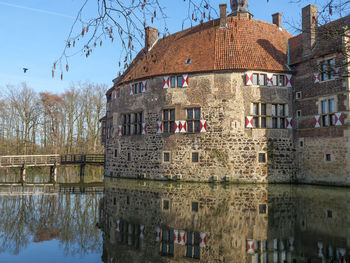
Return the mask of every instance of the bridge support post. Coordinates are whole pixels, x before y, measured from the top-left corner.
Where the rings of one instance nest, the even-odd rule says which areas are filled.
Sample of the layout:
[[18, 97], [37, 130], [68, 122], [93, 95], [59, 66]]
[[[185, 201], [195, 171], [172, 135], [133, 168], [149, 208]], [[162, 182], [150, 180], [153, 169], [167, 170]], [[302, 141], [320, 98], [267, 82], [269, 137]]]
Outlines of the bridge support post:
[[20, 170], [20, 183], [25, 184], [26, 180], [26, 169], [24, 165], [23, 165]]
[[51, 166], [50, 169], [50, 183], [54, 183], [54, 185], [57, 181], [57, 166]]
[[85, 168], [85, 164], [81, 164], [80, 169], [80, 183], [84, 183], [84, 178]]

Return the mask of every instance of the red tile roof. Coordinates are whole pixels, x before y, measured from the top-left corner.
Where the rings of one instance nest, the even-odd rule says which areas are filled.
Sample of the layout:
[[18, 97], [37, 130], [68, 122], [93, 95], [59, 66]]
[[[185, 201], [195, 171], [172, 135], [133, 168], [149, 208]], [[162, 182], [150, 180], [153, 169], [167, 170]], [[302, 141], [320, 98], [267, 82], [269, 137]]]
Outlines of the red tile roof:
[[[255, 70], [278, 71], [289, 71], [286, 66], [287, 62], [288, 40], [291, 36], [286, 30], [278, 28], [276, 25], [257, 20], [234, 17], [228, 17], [228, 28], [219, 28], [219, 19], [208, 22], [186, 30], [181, 31], [164, 38], [158, 40], [151, 50], [146, 55], [143, 49], [140, 52], [123, 75], [117, 79], [117, 85], [128, 82], [156, 76], [184, 73], [208, 72], [218, 70]], [[192, 62], [188, 65], [184, 62], [190, 57]]]

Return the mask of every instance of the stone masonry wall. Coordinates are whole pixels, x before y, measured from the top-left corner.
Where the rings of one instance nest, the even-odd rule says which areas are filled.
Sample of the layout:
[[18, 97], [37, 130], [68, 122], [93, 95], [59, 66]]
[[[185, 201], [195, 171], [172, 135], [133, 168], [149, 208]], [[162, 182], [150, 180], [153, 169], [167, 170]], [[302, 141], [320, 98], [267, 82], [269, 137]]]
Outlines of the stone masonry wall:
[[[148, 89], [146, 93], [130, 95], [129, 84], [120, 88], [120, 97], [110, 102], [107, 118], [113, 117], [114, 131], [111, 138], [106, 141], [106, 158], [105, 175], [115, 177], [129, 177], [136, 178], [144, 175], [149, 179], [165, 180], [176, 177], [191, 181], [208, 181], [215, 180], [222, 181], [225, 177], [232, 181], [257, 182], [290, 182], [293, 178], [294, 169], [293, 165], [294, 151], [291, 129], [245, 129], [245, 117], [252, 115], [252, 102], [287, 104], [287, 116], [292, 116], [292, 88], [279, 87], [244, 86], [244, 72], [226, 72], [220, 73], [194, 74], [189, 75], [189, 84], [187, 88], [162, 88], [163, 77], [158, 77], [148, 80]], [[157, 121], [162, 121], [162, 109], [167, 108], [174, 108], [176, 112], [176, 120], [186, 120], [186, 108], [201, 107], [201, 120], [207, 120], [208, 129], [206, 133], [194, 134], [185, 133], [169, 134], [156, 134]], [[147, 135], [117, 136], [118, 127], [121, 123], [121, 114], [134, 112], [143, 111], [147, 130]], [[164, 151], [170, 151], [171, 163], [163, 163], [162, 158]], [[267, 163], [258, 163], [258, 152], [267, 154]], [[194, 151], [199, 153], [199, 163], [191, 163], [191, 155]], [[271, 108], [267, 107], [267, 114], [271, 114]], [[131, 160], [127, 161], [129, 152]], [[115, 149], [118, 156], [114, 157]]]

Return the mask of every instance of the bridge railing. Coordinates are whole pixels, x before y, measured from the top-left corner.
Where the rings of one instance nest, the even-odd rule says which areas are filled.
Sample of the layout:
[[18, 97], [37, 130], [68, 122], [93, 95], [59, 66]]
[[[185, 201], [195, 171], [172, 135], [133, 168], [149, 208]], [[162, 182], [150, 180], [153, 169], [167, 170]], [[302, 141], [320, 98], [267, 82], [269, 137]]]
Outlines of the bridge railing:
[[4, 156], [0, 156], [0, 167], [17, 167], [25, 165], [38, 166], [42, 166], [58, 164], [60, 161], [60, 155], [56, 154], [58, 155], [20, 155]]
[[103, 164], [104, 162], [104, 154], [68, 154], [64, 155], [61, 155], [61, 158], [60, 163], [63, 164]]

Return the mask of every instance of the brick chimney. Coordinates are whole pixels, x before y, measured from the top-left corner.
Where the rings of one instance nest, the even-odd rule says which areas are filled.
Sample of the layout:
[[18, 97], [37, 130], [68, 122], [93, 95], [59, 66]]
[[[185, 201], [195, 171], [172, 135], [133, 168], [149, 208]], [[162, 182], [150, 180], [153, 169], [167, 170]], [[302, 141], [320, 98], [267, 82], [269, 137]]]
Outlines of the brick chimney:
[[272, 15], [273, 24], [277, 25], [276, 26], [281, 28], [282, 26], [281, 17], [282, 19], [282, 14], [280, 13], [276, 13]]
[[302, 9], [302, 34], [303, 52], [303, 56], [306, 56], [310, 54], [313, 46], [315, 44], [316, 38], [316, 31], [318, 24], [318, 10], [317, 6], [312, 5], [308, 5]]
[[150, 27], [146, 27], [145, 30], [145, 47], [146, 51], [149, 51], [150, 49], [157, 40], [158, 32], [159, 31], [155, 28]]
[[227, 25], [227, 16], [226, 14], [227, 4], [221, 4], [219, 5], [220, 11], [220, 28], [226, 27]]

